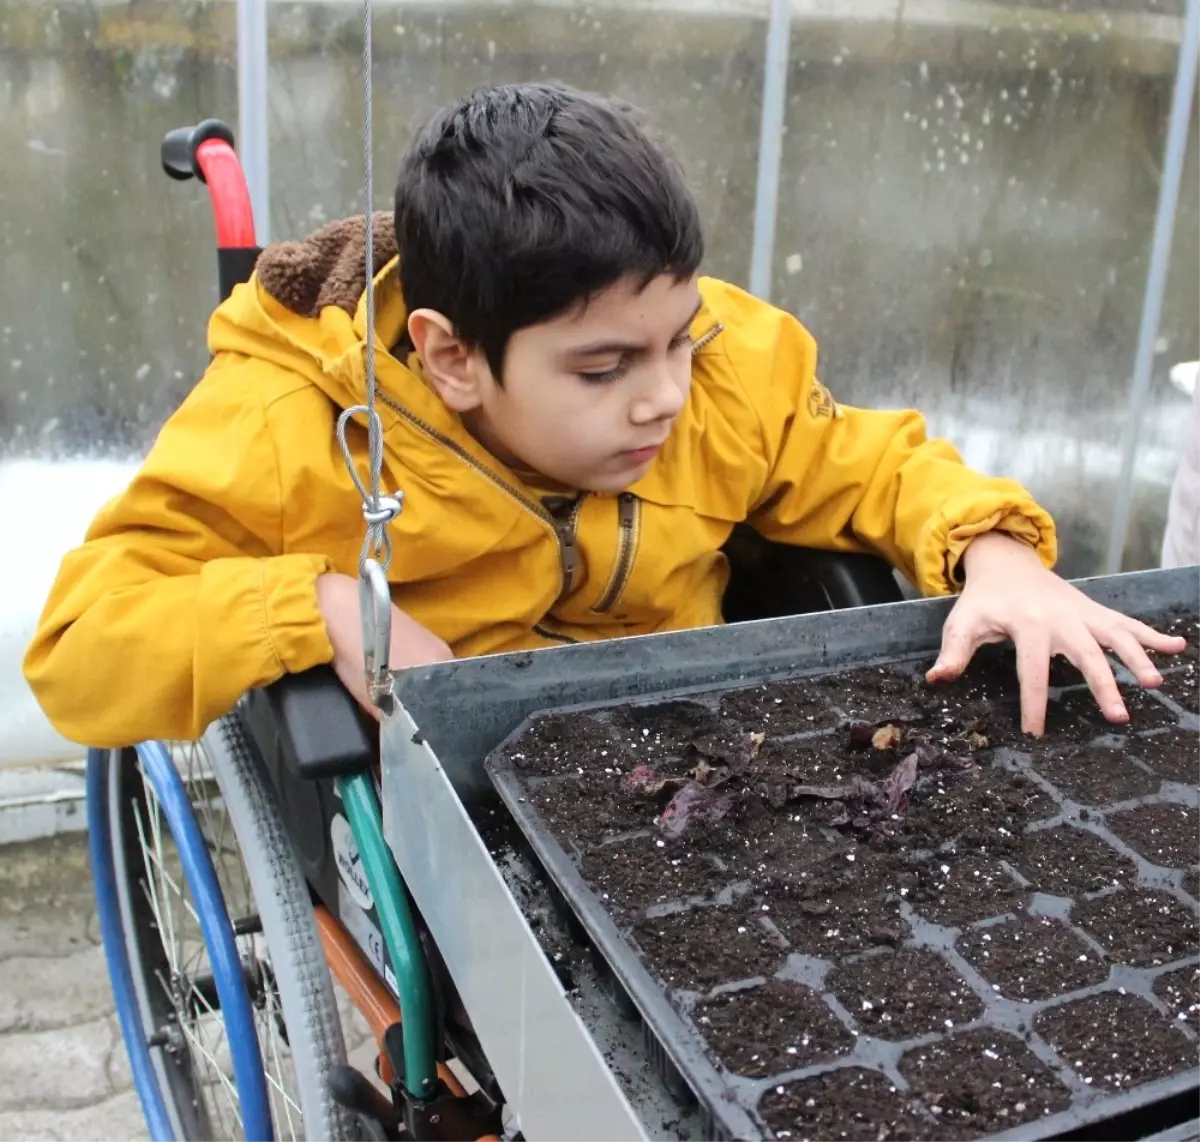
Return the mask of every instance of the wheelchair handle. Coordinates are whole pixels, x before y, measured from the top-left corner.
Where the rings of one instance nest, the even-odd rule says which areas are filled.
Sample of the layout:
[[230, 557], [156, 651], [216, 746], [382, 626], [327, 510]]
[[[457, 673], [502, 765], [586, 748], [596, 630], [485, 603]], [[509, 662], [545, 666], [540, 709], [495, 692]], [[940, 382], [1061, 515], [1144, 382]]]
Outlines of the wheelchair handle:
[[260, 251], [257, 245], [252, 205], [244, 174], [234, 148], [234, 133], [228, 125], [216, 119], [208, 119], [194, 126], [175, 129], [168, 133], [161, 146], [161, 163], [166, 175], [181, 182], [195, 177], [208, 188], [215, 223], [220, 297], [224, 301], [236, 285], [249, 279]]

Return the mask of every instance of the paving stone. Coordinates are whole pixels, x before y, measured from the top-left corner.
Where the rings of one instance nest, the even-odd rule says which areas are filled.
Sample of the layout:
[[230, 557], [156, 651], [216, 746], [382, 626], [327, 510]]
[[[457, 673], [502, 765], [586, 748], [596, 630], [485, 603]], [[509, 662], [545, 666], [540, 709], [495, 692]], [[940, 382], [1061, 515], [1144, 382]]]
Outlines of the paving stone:
[[[68, 1031], [14, 1032], [0, 1037], [0, 1110], [15, 1110], [74, 1107], [106, 1099], [113, 1093], [105, 1070], [113, 1043], [113, 1033], [107, 1018], [77, 1025]], [[1, 1131], [0, 1137], [17, 1137]]]
[[84, 948], [90, 943], [87, 932], [89, 918], [95, 911], [86, 840], [78, 836], [62, 836], [54, 838], [4, 847], [0, 868], [0, 961], [12, 956], [51, 957], [71, 954]]
[[0, 1034], [17, 1030], [47, 1030], [95, 1020], [113, 1011], [113, 1000], [102, 949], [88, 946], [71, 954], [53, 958], [13, 957], [0, 964]]
[[130, 1090], [87, 1107], [70, 1110], [32, 1110], [0, 1112], [0, 1138], [18, 1140], [22, 1142], [77, 1142], [80, 1138], [103, 1142], [139, 1142], [147, 1136], [142, 1110], [136, 1093]]

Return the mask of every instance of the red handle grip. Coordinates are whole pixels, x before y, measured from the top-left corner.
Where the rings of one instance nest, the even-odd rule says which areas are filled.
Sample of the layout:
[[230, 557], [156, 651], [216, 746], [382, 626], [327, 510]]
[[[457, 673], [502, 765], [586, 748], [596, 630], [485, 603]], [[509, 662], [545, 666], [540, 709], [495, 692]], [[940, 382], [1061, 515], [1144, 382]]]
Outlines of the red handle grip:
[[256, 238], [252, 204], [242, 168], [233, 148], [223, 140], [214, 138], [201, 143], [196, 149], [196, 163], [209, 190], [215, 225], [218, 249], [246, 249], [256, 246]]

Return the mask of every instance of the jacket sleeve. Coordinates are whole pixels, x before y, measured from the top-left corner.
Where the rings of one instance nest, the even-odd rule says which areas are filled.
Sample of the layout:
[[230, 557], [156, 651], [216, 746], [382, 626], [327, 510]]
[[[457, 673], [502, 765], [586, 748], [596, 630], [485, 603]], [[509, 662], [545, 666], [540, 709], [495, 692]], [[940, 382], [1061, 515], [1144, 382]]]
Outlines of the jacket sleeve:
[[960, 557], [976, 535], [1001, 529], [1035, 548], [1046, 567], [1053, 567], [1058, 552], [1053, 520], [1019, 484], [1007, 479], [991, 478], [967, 468], [950, 442], [927, 438], [923, 418], [914, 411], [873, 411], [838, 405], [816, 377], [816, 346], [810, 334], [792, 316], [742, 294], [727, 351], [744, 388], [757, 409], [768, 470], [767, 480], [748, 520], [767, 539], [816, 549], [872, 552], [886, 559], [926, 595], [946, 595], [961, 589]]
[[333, 654], [316, 601], [315, 580], [332, 566], [324, 556], [283, 553], [280, 472], [262, 403], [246, 399], [244, 365], [217, 363], [168, 422], [128, 489], [100, 511], [82, 545], [65, 556], [24, 662], [25, 677], [49, 720], [66, 738], [91, 747], [114, 748], [153, 738], [194, 739], [216, 718], [229, 711], [246, 690], [331, 660]]

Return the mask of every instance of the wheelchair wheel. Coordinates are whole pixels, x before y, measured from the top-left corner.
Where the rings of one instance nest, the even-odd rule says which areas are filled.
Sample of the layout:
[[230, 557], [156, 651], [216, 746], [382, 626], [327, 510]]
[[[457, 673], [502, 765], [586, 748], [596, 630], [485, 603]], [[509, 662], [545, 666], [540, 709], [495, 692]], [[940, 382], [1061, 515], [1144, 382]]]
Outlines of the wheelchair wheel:
[[358, 1118], [331, 1101], [328, 1072], [346, 1059], [338, 1012], [309, 897], [260, 761], [235, 715], [215, 724], [200, 742], [89, 754], [88, 812], [103, 937], [127, 1051], [151, 1135], [188, 1139], [312, 1138], [349, 1139], [363, 1136]]

